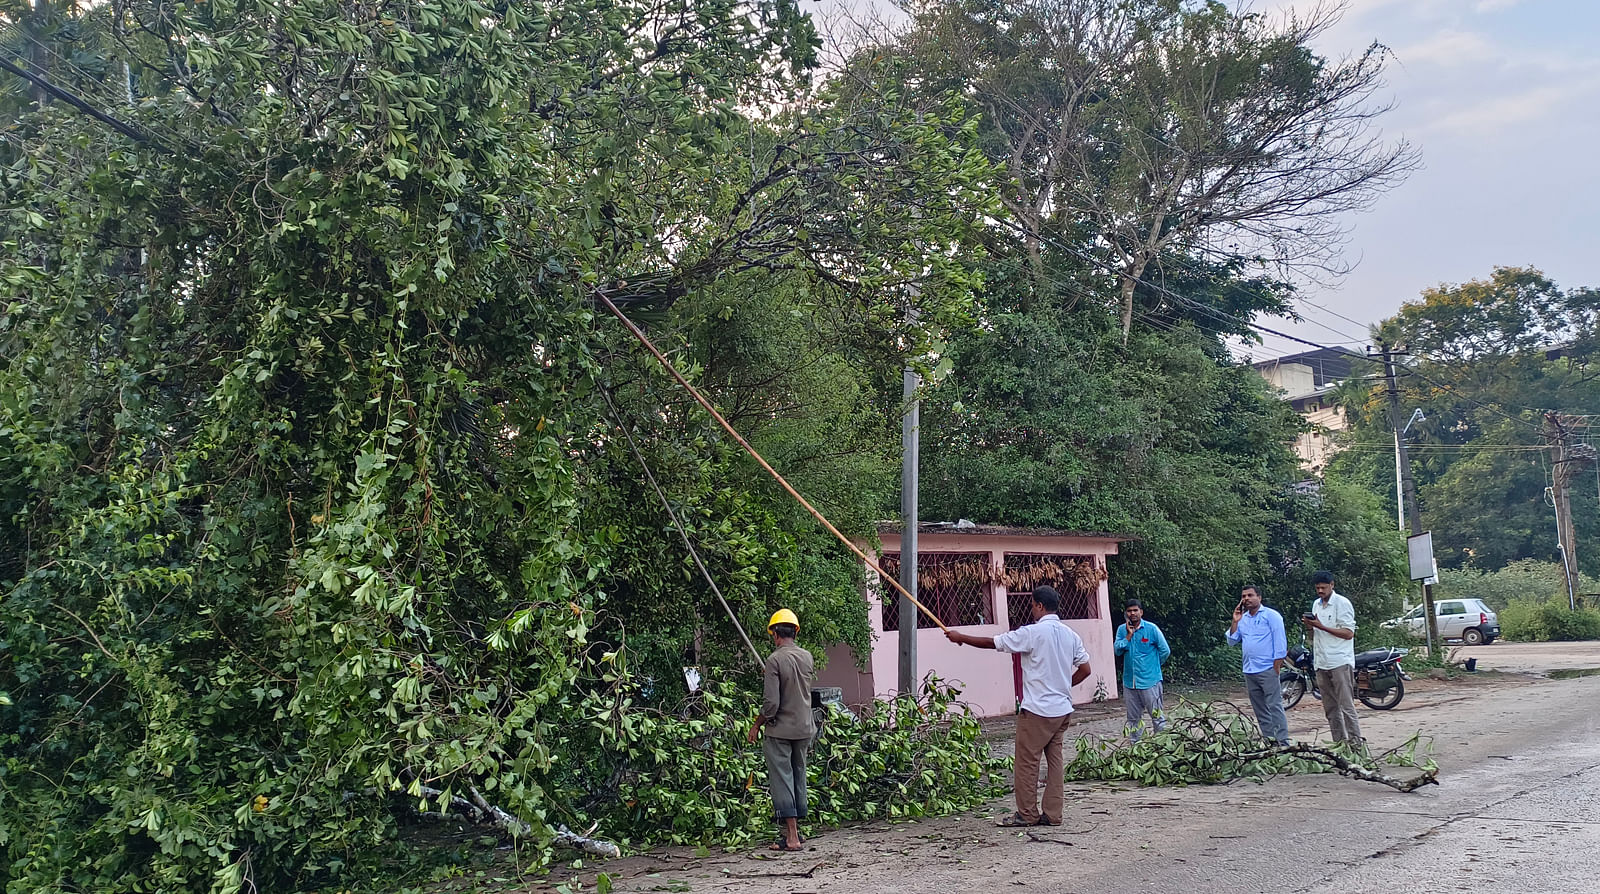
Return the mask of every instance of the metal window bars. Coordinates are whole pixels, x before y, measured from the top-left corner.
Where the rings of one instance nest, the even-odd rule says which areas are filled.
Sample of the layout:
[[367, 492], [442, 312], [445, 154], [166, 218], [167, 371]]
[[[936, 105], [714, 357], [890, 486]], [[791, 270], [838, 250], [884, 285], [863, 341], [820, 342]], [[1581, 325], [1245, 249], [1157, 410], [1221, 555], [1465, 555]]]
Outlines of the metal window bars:
[[[930, 551], [918, 553], [918, 577], [917, 598], [951, 627], [990, 624], [995, 620], [993, 589], [995, 575], [990, 552], [936, 552]], [[899, 598], [896, 592], [880, 583], [879, 590], [883, 631], [899, 631]], [[879, 563], [886, 573], [898, 577], [900, 569], [900, 553], [884, 553]], [[934, 622], [919, 610], [917, 614], [917, 628], [935, 628]]]
[[1048, 584], [1061, 594], [1061, 603], [1057, 614], [1064, 619], [1095, 619], [1099, 617], [1099, 583], [1106, 579], [1106, 571], [1090, 556], [1030, 553], [1005, 553], [1002, 583], [1007, 588], [1009, 624], [1014, 629], [1032, 622], [1031, 609], [1031, 592], [1037, 585]]

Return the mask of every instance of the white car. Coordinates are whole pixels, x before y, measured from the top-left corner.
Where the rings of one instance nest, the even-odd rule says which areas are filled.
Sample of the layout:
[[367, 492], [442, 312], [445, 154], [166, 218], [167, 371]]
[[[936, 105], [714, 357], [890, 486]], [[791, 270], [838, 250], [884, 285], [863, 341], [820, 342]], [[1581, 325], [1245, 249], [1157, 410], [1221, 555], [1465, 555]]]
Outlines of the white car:
[[[1446, 640], [1458, 639], [1467, 645], [1489, 644], [1502, 635], [1496, 612], [1479, 598], [1435, 600], [1438, 634]], [[1419, 605], [1400, 617], [1381, 623], [1384, 628], [1404, 628], [1413, 638], [1427, 638], [1424, 623], [1423, 606]]]

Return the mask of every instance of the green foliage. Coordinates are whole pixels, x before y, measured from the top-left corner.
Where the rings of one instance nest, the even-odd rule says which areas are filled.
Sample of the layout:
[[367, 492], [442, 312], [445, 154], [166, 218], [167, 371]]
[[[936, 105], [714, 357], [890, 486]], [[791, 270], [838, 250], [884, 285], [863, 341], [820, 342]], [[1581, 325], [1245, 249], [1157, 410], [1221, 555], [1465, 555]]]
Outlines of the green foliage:
[[1313, 597], [1309, 576], [1322, 567], [1333, 571], [1365, 623], [1392, 617], [1404, 582], [1404, 543], [1373, 496], [1351, 486], [1331, 485], [1312, 497], [1290, 491], [1298, 470], [1288, 445], [1302, 423], [1249, 368], [1225, 361], [1216, 336], [1186, 328], [1171, 332], [1137, 330], [1124, 349], [1110, 318], [1096, 309], [1038, 310], [1031, 313], [994, 314], [981, 330], [955, 339], [951, 377], [923, 406], [923, 515], [1057, 529], [1110, 532], [1132, 537], [1111, 568], [1112, 601], [1138, 595], [1172, 642], [1177, 666], [1195, 666], [1216, 648], [1241, 584], [1263, 585], [1267, 600], [1291, 619]]
[[1274, 522], [1269, 548], [1271, 573], [1265, 584], [1267, 596], [1291, 624], [1315, 597], [1310, 577], [1319, 569], [1333, 572], [1337, 591], [1351, 600], [1357, 611], [1358, 630], [1371, 629], [1400, 613], [1403, 594], [1409, 586], [1405, 540], [1395, 529], [1392, 518], [1375, 494], [1356, 486], [1328, 480], [1314, 495], [1282, 494], [1277, 502], [1280, 513]]
[[1563, 598], [1540, 602], [1513, 600], [1497, 612], [1505, 639], [1520, 642], [1579, 641], [1600, 639], [1600, 610], [1583, 606], [1573, 610]]
[[[1080, 737], [1076, 753], [1065, 767], [1068, 780], [1129, 781], [1148, 786], [1158, 786], [1225, 783], [1238, 779], [1261, 781], [1274, 776], [1324, 773], [1337, 769], [1326, 757], [1304, 751], [1284, 751], [1261, 739], [1254, 720], [1233, 707], [1209, 703], [1197, 705], [1185, 702], [1168, 711], [1166, 727], [1159, 732], [1147, 732], [1138, 742]], [[1415, 768], [1428, 772], [1437, 771], [1417, 737], [1384, 755], [1381, 760], [1393, 766]], [[1378, 762], [1337, 743], [1329, 748], [1330, 754], [1367, 769], [1375, 769]]]
[[[641, 663], [639, 698], [665, 699], [705, 596], [683, 566], [658, 507], [638, 497], [639, 471], [621, 456], [601, 387], [621, 393], [629, 425], [647, 417], [662, 430], [650, 441], [704, 543], [752, 616], [770, 599], [794, 599], [817, 632], [864, 636], [854, 568], [769, 490], [745, 488], [751, 472], [693, 410], [665, 399], [660, 372], [635, 366], [616, 326], [596, 319], [597, 294], [670, 327], [675, 303], [713, 288], [724, 303], [779, 291], [763, 308], [786, 314], [824, 301], [885, 355], [924, 352], [945, 324], [964, 318], [972, 281], [963, 246], [990, 174], [956, 103], [840, 96], [808, 85], [817, 36], [793, 0], [575, 0], [528, 4], [227, 1], [97, 4], [130, 27], [103, 70], [134, 70], [138, 102], [84, 87], [146, 136], [131, 140], [59, 105], [35, 102], [8, 129], [0, 191], [0, 582], [0, 881], [9, 891], [306, 890], [364, 874], [394, 848], [395, 816], [420, 805], [423, 784], [454, 795], [472, 789], [531, 823], [534, 861], [566, 806], [552, 792], [604, 655], [663, 630], [664, 653]], [[789, 388], [826, 420], [851, 419], [853, 391], [826, 393], [815, 383]], [[702, 609], [708, 663], [733, 651], [731, 628]], [[724, 366], [684, 364], [714, 389], [737, 378]], [[768, 438], [812, 449], [820, 426]]]
[[1494, 571], [1481, 571], [1473, 569], [1441, 570], [1439, 583], [1435, 590], [1435, 599], [1458, 598], [1480, 598], [1496, 609], [1505, 639], [1522, 642], [1563, 641], [1600, 639], [1600, 611], [1585, 605], [1585, 595], [1600, 592], [1600, 584], [1586, 575], [1579, 575], [1579, 608], [1575, 611], [1570, 608], [1562, 566], [1556, 563], [1525, 558]]
[[[1498, 570], [1486, 571], [1469, 568], [1457, 569], [1442, 569], [1435, 590], [1435, 599], [1479, 598], [1500, 611], [1517, 602], [1535, 604], [1552, 599], [1568, 600], [1562, 565], [1529, 558], [1512, 562]], [[1600, 582], [1586, 575], [1579, 575], [1579, 595], [1600, 593]]]
[[[1593, 375], [1600, 310], [1600, 292], [1590, 288], [1563, 289], [1534, 268], [1497, 267], [1487, 279], [1429, 289], [1378, 328], [1390, 344], [1403, 344], [1412, 355], [1399, 380], [1403, 409], [1422, 408], [1426, 418], [1411, 428], [1412, 462], [1423, 528], [1432, 531], [1441, 568], [1492, 570], [1526, 558], [1558, 562], [1553, 513], [1545, 501], [1550, 456], [1540, 432], [1544, 407], [1575, 414], [1600, 414], [1600, 388]], [[1394, 501], [1392, 430], [1382, 383], [1353, 377], [1340, 396], [1353, 425], [1346, 439], [1356, 446], [1330, 460], [1329, 479], [1357, 481]], [[1600, 529], [1582, 523], [1598, 511], [1592, 470], [1585, 470], [1571, 490], [1580, 571], [1600, 573]]]
[[[1242, 667], [1242, 655], [1240, 647], [1219, 643], [1209, 650], [1194, 650], [1174, 657], [1163, 670], [1165, 678], [1172, 681], [1197, 683], [1221, 680], [1233, 680], [1238, 678]], [[1292, 619], [1286, 619], [1286, 624], [1292, 623]]]
[[[631, 847], [671, 844], [742, 845], [771, 834], [774, 823], [761, 750], [745, 741], [750, 720], [749, 699], [733, 686], [716, 682], [670, 713], [639, 707], [631, 686], [591, 698], [584, 709], [590, 723], [564, 744], [565, 766], [557, 775], [562, 802], [574, 804], [578, 823], [596, 822]], [[807, 760], [812, 823], [829, 826], [856, 820], [937, 815], [968, 809], [1004, 793], [1009, 760], [993, 756], [977, 720], [957, 699], [958, 691], [929, 674], [919, 696], [875, 705], [859, 719], [835, 710]]]

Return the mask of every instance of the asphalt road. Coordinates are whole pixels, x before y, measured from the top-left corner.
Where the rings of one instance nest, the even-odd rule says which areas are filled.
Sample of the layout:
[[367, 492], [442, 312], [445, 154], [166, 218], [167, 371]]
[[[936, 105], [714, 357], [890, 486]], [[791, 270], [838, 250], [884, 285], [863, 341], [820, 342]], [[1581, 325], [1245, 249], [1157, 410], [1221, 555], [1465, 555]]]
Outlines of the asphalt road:
[[[924, 822], [858, 827], [816, 835], [802, 854], [739, 853], [701, 857], [679, 850], [635, 857], [606, 866], [620, 891], [839, 892], [1029, 891], [1176, 894], [1271, 892], [1322, 894], [1469, 892], [1600, 892], [1600, 676], [1558, 680], [1493, 674], [1454, 681], [1417, 681], [1400, 707], [1386, 713], [1359, 708], [1364, 733], [1375, 748], [1399, 744], [1418, 731], [1432, 737], [1441, 783], [1406, 795], [1382, 786], [1325, 775], [1182, 789], [1070, 784], [1063, 825], [1029, 835], [996, 828], [991, 819], [1009, 807], [1005, 801], [967, 815]], [[1575, 657], [1560, 646], [1541, 650], [1534, 658], [1500, 643], [1479, 650], [1507, 662], [1600, 667], [1600, 651], [1586, 644]], [[1296, 738], [1313, 738], [1323, 727], [1320, 706], [1308, 699], [1290, 717]], [[1084, 729], [1115, 724], [1110, 718], [1083, 724]], [[592, 868], [579, 873], [581, 882], [592, 884]]]

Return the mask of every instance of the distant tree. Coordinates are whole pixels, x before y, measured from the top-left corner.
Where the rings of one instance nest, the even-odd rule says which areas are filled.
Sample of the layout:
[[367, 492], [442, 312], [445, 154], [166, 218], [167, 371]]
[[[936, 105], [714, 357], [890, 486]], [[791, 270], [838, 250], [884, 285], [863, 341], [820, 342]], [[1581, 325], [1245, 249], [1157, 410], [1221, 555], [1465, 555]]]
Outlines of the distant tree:
[[[1423, 525], [1434, 532], [1436, 550], [1443, 566], [1494, 570], [1520, 559], [1558, 560], [1553, 512], [1545, 500], [1552, 459], [1541, 431], [1545, 409], [1581, 415], [1600, 413], [1600, 371], [1595, 366], [1600, 292], [1589, 288], [1563, 289], [1534, 268], [1498, 267], [1487, 279], [1429, 289], [1376, 328], [1381, 338], [1410, 352], [1400, 371], [1401, 407], [1422, 409], [1426, 419], [1411, 428], [1412, 461]], [[1337, 455], [1329, 465], [1332, 477], [1358, 480], [1393, 495], [1392, 436], [1382, 384], [1365, 377], [1347, 386], [1341, 396], [1354, 426], [1347, 437], [1358, 449]], [[1600, 528], [1578, 523], [1578, 559], [1591, 574], [1600, 569]], [[1593, 518], [1596, 487], [1573, 487], [1576, 517]]]
[[1041, 244], [1050, 240], [1082, 243], [1114, 276], [1122, 337], [1127, 340], [1137, 299], [1160, 305], [1165, 296], [1138, 288], [1147, 272], [1164, 261], [1193, 254], [1281, 265], [1334, 266], [1345, 212], [1365, 207], [1412, 170], [1418, 157], [1408, 144], [1383, 142], [1372, 127], [1386, 107], [1376, 100], [1387, 52], [1377, 44], [1349, 59], [1329, 60], [1309, 46], [1338, 20], [1339, 7], [1318, 7], [1305, 17], [1238, 12], [1221, 3], [1178, 0], [1024, 0], [936, 2], [908, 2], [912, 23], [895, 48], [913, 58], [916, 81], [938, 91], [956, 86], [984, 113], [984, 146], [1010, 174], [1002, 199], [1021, 232], [1035, 280], [1047, 280]]

